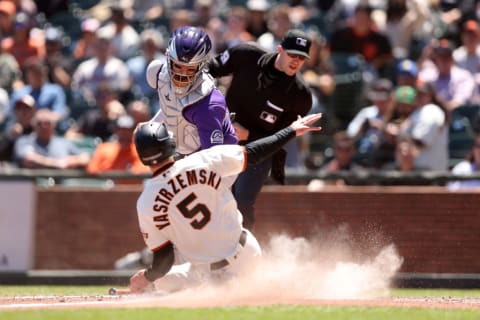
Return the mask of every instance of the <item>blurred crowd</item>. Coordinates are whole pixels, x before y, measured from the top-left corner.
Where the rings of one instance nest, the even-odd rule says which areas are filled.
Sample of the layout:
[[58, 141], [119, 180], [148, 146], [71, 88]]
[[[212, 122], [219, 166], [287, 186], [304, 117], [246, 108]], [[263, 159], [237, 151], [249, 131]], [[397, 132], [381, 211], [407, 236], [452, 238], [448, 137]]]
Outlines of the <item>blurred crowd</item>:
[[[287, 160], [288, 167], [333, 172], [341, 170], [393, 170], [406, 171], [432, 170], [467, 174], [480, 169], [479, 119], [480, 101], [480, 1], [430, 0], [178, 0], [62, 0], [56, 1], [0, 0], [0, 165], [28, 168], [82, 168], [91, 173], [119, 170], [140, 173], [149, 171], [139, 163], [131, 139], [136, 124], [149, 119], [159, 109], [157, 94], [146, 82], [146, 67], [154, 59], [164, 59], [170, 33], [181, 25], [200, 26], [211, 36], [215, 54], [245, 41], [254, 41], [268, 50], [274, 50], [289, 29], [297, 28], [306, 31], [312, 39], [310, 55], [302, 70], [304, 80], [311, 88], [314, 101], [311, 112], [323, 112], [323, 131], [299, 142]], [[219, 80], [217, 86], [224, 91], [229, 85], [228, 78]]]

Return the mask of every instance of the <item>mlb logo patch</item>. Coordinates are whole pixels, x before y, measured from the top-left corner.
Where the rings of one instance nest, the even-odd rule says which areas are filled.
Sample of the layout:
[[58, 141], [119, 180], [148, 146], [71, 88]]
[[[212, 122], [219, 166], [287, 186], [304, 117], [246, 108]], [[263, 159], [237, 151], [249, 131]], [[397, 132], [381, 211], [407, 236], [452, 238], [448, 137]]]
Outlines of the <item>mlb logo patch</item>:
[[219, 130], [214, 130], [211, 135], [210, 138], [210, 142], [213, 144], [223, 144], [224, 140], [223, 132]]
[[296, 38], [296, 44], [300, 46], [306, 47], [307, 45], [307, 39], [301, 38]]
[[260, 115], [260, 119], [261, 119], [271, 124], [274, 124], [277, 120], [277, 116], [266, 111], [263, 111]]
[[220, 57], [220, 60], [222, 64], [226, 64], [226, 63], [229, 59], [230, 58], [228, 50], [225, 50]]

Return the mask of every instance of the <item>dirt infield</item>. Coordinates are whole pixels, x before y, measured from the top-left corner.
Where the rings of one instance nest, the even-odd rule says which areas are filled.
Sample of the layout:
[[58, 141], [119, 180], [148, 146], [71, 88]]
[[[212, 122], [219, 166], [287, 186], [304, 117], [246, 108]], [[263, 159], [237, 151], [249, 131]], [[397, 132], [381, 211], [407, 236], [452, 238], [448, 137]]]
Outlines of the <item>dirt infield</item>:
[[346, 299], [342, 300], [328, 299], [285, 299], [273, 297], [260, 299], [217, 300], [213, 304], [211, 299], [189, 301], [182, 298], [180, 299], [174, 295], [168, 296], [145, 295], [113, 296], [103, 295], [105, 296], [32, 296], [0, 297], [0, 311], [15, 310], [69, 309], [96, 308], [124, 308], [157, 307], [178, 308], [211, 307], [254, 306], [289, 305], [316, 306], [346, 306], [369, 307], [408, 307], [454, 309], [480, 309], [480, 299], [476, 298], [387, 298], [361, 299]]
[[[200, 285], [191, 286], [173, 293], [161, 295], [158, 291], [154, 294], [113, 296], [107, 295], [72, 296], [18, 296], [0, 297], [0, 310], [108, 308], [168, 307], [172, 308], [258, 306], [287, 305], [320, 306], [397, 307], [409, 307], [463, 309], [470, 308], [480, 309], [480, 298], [453, 298], [449, 297], [437, 298], [405, 298], [391, 297], [392, 280], [403, 262], [394, 245], [380, 246], [377, 252], [362, 257], [350, 247], [344, 232], [336, 230], [333, 238], [329, 240], [308, 241], [302, 238], [290, 238], [284, 235], [275, 236], [266, 248], [263, 259], [242, 275], [225, 281], [205, 281]], [[156, 283], [157, 290], [162, 290], [162, 284]]]

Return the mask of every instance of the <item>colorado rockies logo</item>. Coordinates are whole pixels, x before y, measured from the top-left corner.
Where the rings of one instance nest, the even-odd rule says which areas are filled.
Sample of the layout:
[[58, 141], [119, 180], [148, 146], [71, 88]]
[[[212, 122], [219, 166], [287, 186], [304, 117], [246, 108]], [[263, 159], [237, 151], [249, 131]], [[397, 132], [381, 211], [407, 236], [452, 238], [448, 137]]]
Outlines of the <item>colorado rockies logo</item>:
[[211, 143], [214, 144], [223, 144], [224, 140], [223, 132], [219, 130], [214, 130], [211, 135], [210, 138]]

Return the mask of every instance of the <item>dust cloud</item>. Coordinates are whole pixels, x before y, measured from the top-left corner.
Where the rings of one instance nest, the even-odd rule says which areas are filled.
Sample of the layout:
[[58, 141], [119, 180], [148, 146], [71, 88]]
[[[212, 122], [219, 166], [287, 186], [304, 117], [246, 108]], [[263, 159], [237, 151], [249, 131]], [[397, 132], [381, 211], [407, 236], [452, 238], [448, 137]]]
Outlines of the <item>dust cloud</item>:
[[370, 250], [366, 253], [359, 252], [358, 243], [354, 244], [352, 239], [348, 233], [348, 228], [339, 228], [312, 239], [298, 237], [294, 238], [284, 234], [273, 235], [267, 244], [263, 246], [263, 257], [254, 268], [245, 274], [220, 285], [205, 284], [195, 288], [181, 291], [167, 296], [174, 301], [188, 301], [197, 305], [231, 305], [237, 303], [247, 303], [269, 301], [274, 303], [279, 301], [309, 299], [366, 299], [384, 297], [388, 295], [393, 278], [400, 268], [403, 261], [393, 244], [380, 245], [377, 250]]

